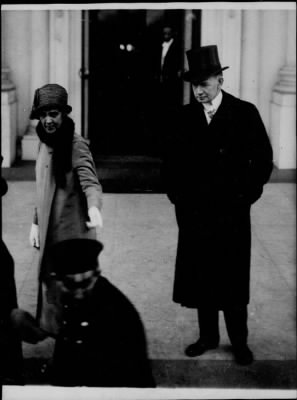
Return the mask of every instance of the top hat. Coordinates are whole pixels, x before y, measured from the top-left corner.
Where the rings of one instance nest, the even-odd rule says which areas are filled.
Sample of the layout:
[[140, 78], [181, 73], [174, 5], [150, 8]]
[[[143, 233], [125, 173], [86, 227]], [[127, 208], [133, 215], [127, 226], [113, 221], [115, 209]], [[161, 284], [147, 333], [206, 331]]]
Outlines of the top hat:
[[210, 45], [208, 46], [204, 46], [197, 49], [192, 49], [186, 52], [187, 57], [189, 66], [189, 70], [183, 74], [183, 79], [186, 81], [198, 83], [203, 81], [210, 77], [210, 76], [215, 75], [230, 67], [222, 67], [220, 63], [218, 54], [218, 50], [216, 45]]
[[33, 104], [32, 109], [30, 116], [31, 120], [35, 119], [39, 119], [40, 111], [43, 109], [51, 107], [56, 107], [64, 112], [68, 114], [72, 111], [72, 107], [67, 104], [68, 100], [68, 95], [66, 90], [61, 86], [57, 84], [47, 84], [40, 88], [36, 89], [34, 96]]
[[97, 240], [91, 239], [84, 239], [78, 238], [76, 239], [69, 239], [56, 243], [49, 248], [49, 256], [53, 264], [54, 273], [55, 272], [60, 275], [75, 274], [97, 269], [98, 265], [98, 257], [103, 248], [103, 244]]

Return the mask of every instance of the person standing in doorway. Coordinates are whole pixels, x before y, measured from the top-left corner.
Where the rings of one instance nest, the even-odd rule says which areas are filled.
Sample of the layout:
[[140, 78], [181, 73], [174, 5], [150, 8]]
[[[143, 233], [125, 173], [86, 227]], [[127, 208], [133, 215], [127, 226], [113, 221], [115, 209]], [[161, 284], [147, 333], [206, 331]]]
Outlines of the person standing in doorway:
[[[70, 239], [81, 239], [93, 241], [97, 240], [96, 228], [103, 225], [101, 212], [102, 202], [102, 188], [97, 176], [94, 162], [87, 143], [82, 137], [75, 132], [75, 126], [73, 120], [68, 116], [72, 109], [68, 102], [68, 94], [64, 87], [57, 84], [47, 84], [35, 91], [33, 105], [30, 118], [39, 120], [36, 130], [40, 141], [39, 150], [36, 165], [37, 202], [30, 234], [30, 244], [39, 249], [39, 293], [37, 309], [37, 318], [40, 323], [41, 328], [50, 334], [56, 334], [59, 324], [57, 320], [59, 313], [58, 304], [56, 304], [56, 284], [54, 268], [47, 254], [52, 246], [62, 241]], [[69, 260], [71, 256], [71, 249], [69, 249]]]
[[184, 80], [191, 83], [195, 100], [191, 104], [183, 106], [177, 115], [173, 116], [163, 170], [165, 187], [169, 198], [175, 206], [176, 215], [179, 231], [173, 297], [173, 301], [186, 307], [197, 309], [200, 338], [184, 350], [188, 357], [198, 356], [219, 345], [219, 310], [223, 311], [227, 330], [236, 361], [243, 366], [253, 362], [253, 354], [248, 345], [248, 305], [250, 297], [251, 225], [250, 214], [251, 206], [261, 197], [264, 185], [269, 179], [273, 166], [271, 145], [261, 118], [257, 109], [253, 104], [235, 97], [221, 89], [224, 81], [222, 71], [230, 67], [222, 67], [219, 59], [217, 45], [210, 45], [187, 51], [189, 70], [184, 73]]
[[181, 58], [180, 50], [177, 42], [175, 29], [172, 26], [167, 24], [162, 28], [163, 38], [159, 60], [160, 64], [160, 72], [159, 76], [161, 96], [164, 108], [176, 107], [181, 101], [180, 97], [181, 97]]
[[154, 139], [153, 142], [154, 149], [158, 149], [158, 155], [162, 155], [163, 151], [165, 134], [168, 128], [168, 120], [175, 111], [182, 103], [182, 64], [183, 60], [180, 41], [178, 37], [177, 31], [172, 22], [164, 22], [155, 40], [150, 41], [147, 52], [147, 57], [144, 69], [147, 75], [145, 94], [144, 98], [146, 113], [146, 121], [148, 129]]

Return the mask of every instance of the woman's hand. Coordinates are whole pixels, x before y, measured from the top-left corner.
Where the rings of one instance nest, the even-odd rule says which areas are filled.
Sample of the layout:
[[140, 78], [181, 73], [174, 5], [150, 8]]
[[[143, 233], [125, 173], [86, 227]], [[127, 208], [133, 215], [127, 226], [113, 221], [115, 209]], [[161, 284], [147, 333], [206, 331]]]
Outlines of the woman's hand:
[[33, 223], [32, 222], [29, 238], [30, 244], [34, 247], [38, 248], [40, 247], [39, 234], [39, 226]]
[[103, 226], [103, 221], [102, 216], [100, 211], [97, 207], [93, 206], [88, 209], [88, 213], [90, 221], [87, 221], [86, 224], [88, 228], [100, 227], [101, 229]]

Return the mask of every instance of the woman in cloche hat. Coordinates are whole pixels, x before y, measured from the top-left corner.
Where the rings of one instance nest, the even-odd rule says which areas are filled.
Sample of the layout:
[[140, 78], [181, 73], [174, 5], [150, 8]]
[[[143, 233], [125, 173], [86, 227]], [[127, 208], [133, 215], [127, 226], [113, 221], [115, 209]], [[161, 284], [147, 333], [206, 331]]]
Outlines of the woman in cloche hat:
[[[57, 305], [55, 304], [56, 292], [54, 267], [49, 256], [50, 249], [56, 244], [71, 239], [81, 239], [90, 243], [88, 246], [98, 247], [96, 227], [102, 227], [102, 217], [100, 212], [102, 205], [102, 189], [97, 177], [95, 165], [87, 143], [82, 137], [75, 132], [75, 126], [73, 120], [68, 116], [72, 109], [68, 102], [68, 95], [66, 89], [57, 84], [47, 84], [35, 91], [33, 105], [30, 118], [39, 120], [36, 129], [40, 142], [36, 165], [36, 206], [30, 234], [30, 244], [39, 249], [39, 291], [37, 315], [43, 329], [52, 334], [56, 333], [59, 328], [56, 318]], [[71, 259], [71, 248], [67, 248], [67, 252], [64, 256], [65, 263]], [[95, 270], [91, 265], [90, 270]]]

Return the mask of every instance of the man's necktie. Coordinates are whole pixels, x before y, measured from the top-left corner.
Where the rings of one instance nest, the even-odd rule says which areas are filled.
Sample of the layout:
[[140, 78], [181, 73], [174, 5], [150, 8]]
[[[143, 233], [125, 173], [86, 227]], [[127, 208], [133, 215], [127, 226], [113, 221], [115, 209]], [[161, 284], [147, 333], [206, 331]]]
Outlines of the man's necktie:
[[215, 114], [216, 110], [214, 109], [210, 109], [212, 110], [208, 110], [207, 113], [210, 119], [212, 119]]

